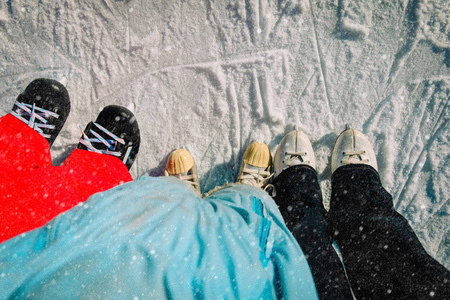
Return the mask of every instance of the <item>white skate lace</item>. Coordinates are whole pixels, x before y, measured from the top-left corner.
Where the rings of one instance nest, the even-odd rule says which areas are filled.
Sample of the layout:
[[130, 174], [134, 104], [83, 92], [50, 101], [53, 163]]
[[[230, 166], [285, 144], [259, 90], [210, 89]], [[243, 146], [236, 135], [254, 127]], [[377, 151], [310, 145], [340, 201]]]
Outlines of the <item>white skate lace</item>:
[[309, 164], [310, 162], [311, 161], [306, 161], [302, 158], [307, 155], [307, 152], [285, 152], [285, 155], [288, 156], [288, 155], [290, 156], [289, 159], [285, 160], [283, 160], [283, 164], [285, 164], [287, 168], [288, 167], [289, 167], [300, 164], [301, 163], [305, 163]]
[[52, 135], [44, 133], [42, 128], [49, 129], [54, 129], [56, 126], [49, 124], [47, 118], [51, 117], [56, 118], [60, 116], [55, 113], [38, 107], [33, 103], [32, 105], [15, 101], [15, 105], [18, 108], [14, 111], [11, 111], [11, 114], [20, 120], [25, 123], [39, 133], [45, 138], [50, 138]]
[[[82, 136], [79, 142], [86, 147], [88, 151], [116, 156], [118, 157], [122, 155], [122, 153], [118, 151], [114, 151], [116, 144], [119, 143], [124, 145], [125, 141], [121, 138], [117, 136], [100, 125], [94, 122], [93, 124], [99, 129], [106, 134], [112, 138], [112, 140], [102, 138], [98, 133], [91, 129], [90, 128], [90, 132], [96, 137], [94, 138], [89, 138], [84, 132], [80, 126], [80, 128], [82, 131]], [[107, 148], [106, 150], [102, 149], [98, 149], [91, 143], [102, 143]], [[130, 153], [133, 147], [128, 147], [123, 162], [126, 163], [128, 159]]]
[[244, 167], [242, 171], [242, 175], [240, 176], [238, 181], [241, 183], [249, 185], [256, 187], [261, 188], [267, 184], [272, 176], [273, 176], [270, 171], [266, 171], [256, 167], [253, 168], [249, 167]]
[[193, 174], [189, 174], [189, 172], [186, 172], [186, 173], [170, 175], [171, 176], [176, 177], [186, 182], [191, 185], [194, 189], [199, 190], [199, 183], [194, 180], [196, 180], [196, 176]]
[[344, 151], [343, 154], [345, 157], [346, 158], [342, 159], [341, 163], [346, 164], [368, 164], [369, 162], [369, 160], [367, 159], [363, 159], [361, 156], [367, 152], [364, 150], [346, 150], [348, 151]]
[[190, 170], [186, 172], [179, 174], [170, 174], [166, 169], [165, 172], [165, 176], [170, 176], [175, 177], [187, 183], [202, 197], [200, 190], [199, 184], [196, 179], [196, 175]]

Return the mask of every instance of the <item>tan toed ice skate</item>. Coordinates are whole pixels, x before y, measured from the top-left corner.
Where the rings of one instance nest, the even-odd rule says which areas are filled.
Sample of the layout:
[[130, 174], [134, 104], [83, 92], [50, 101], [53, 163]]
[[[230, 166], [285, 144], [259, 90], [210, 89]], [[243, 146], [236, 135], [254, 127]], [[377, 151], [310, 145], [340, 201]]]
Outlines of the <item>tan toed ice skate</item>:
[[237, 181], [240, 183], [249, 185], [264, 189], [267, 185], [272, 175], [271, 171], [272, 167], [272, 159], [270, 151], [268, 146], [263, 143], [255, 141], [248, 146], [244, 154], [239, 174]]
[[197, 167], [191, 154], [187, 150], [183, 149], [177, 149], [172, 152], [169, 156], [167, 163], [165, 172], [165, 176], [171, 176], [176, 177], [186, 182], [191, 185], [194, 190], [201, 196], [198, 177]]

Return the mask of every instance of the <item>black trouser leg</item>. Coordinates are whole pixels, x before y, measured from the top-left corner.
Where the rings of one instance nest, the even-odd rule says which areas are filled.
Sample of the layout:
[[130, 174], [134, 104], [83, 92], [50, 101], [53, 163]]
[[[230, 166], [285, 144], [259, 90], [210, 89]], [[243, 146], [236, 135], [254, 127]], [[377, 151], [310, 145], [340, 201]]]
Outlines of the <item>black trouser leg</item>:
[[337, 169], [332, 175], [332, 192], [330, 213], [335, 231], [335, 239], [343, 255], [348, 277], [354, 293], [357, 299], [450, 299], [450, 272], [430, 256], [422, 246], [406, 219], [396, 212], [393, 206], [392, 196], [382, 187], [378, 173], [368, 165], [349, 165]]
[[324, 207], [322, 201], [322, 195], [315, 170], [308, 166], [291, 166], [274, 179], [273, 185], [275, 186], [276, 194], [274, 198], [289, 229], [297, 240], [307, 259], [313, 275], [318, 293], [320, 299], [352, 299], [348, 283], [343, 270], [342, 264], [332, 246], [332, 231], [330, 231], [327, 212]]

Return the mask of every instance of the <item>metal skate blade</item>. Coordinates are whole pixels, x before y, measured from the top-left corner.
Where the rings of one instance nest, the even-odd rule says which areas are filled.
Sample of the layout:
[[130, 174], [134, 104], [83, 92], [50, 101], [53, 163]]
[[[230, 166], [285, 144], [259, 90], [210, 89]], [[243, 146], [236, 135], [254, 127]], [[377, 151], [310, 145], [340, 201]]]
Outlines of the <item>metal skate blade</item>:
[[126, 108], [132, 112], [134, 115], [135, 113], [135, 111], [136, 107], [134, 103], [132, 101]]
[[67, 87], [68, 80], [66, 76], [64, 76], [58, 80], [60, 83], [66, 87]]

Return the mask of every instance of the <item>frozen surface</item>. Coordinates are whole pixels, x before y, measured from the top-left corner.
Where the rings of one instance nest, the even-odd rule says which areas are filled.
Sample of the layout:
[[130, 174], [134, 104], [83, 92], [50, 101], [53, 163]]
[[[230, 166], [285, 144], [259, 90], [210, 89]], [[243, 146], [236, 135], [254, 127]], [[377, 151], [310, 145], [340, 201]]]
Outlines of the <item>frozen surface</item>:
[[408, 218], [429, 253], [450, 269], [449, 131], [450, 59], [450, 3], [446, 0], [351, 1], [299, 0], [286, 1], [252, 0], [214, 0], [141, 1], [127, 0], [6, 1], [0, 0], [1, 83], [1, 114], [7, 113], [16, 97], [32, 79], [39, 77], [66, 78], [72, 104], [71, 115], [52, 149], [55, 163], [61, 162], [76, 145], [81, 134], [78, 127], [94, 119], [103, 106], [110, 104], [127, 105], [134, 102], [141, 131], [142, 143], [138, 159], [132, 169], [133, 177], [146, 173], [155, 176], [162, 175], [167, 156], [175, 148], [184, 147], [192, 153], [198, 165], [202, 191], [206, 192], [218, 185], [233, 181], [244, 149], [253, 139], [267, 143], [274, 152], [283, 135], [294, 127], [306, 131], [313, 143], [326, 206], [330, 195], [330, 158], [335, 139], [347, 124], [363, 131], [373, 143], [378, 159], [380, 173], [385, 186], [392, 194], [396, 209]]

